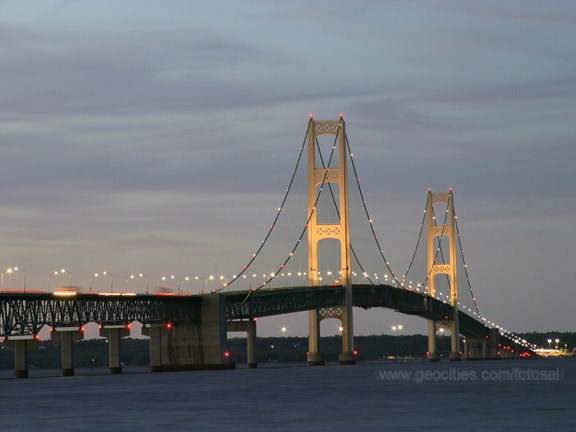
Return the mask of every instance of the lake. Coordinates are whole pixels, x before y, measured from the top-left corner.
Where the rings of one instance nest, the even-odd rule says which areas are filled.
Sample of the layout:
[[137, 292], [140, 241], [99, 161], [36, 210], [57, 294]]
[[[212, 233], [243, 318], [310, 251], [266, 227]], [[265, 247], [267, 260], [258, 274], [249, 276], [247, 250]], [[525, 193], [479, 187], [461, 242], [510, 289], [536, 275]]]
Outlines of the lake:
[[174, 431], [196, 430], [241, 431], [437, 431], [524, 430], [576, 431], [576, 358], [512, 361], [371, 363], [352, 366], [261, 365], [258, 369], [239, 368], [235, 370], [161, 373], [151, 374], [143, 368], [126, 368], [123, 375], [107, 375], [103, 369], [77, 369], [75, 377], [59, 378], [59, 370], [31, 370], [29, 379], [15, 380], [12, 371], [0, 371], [0, 431]]

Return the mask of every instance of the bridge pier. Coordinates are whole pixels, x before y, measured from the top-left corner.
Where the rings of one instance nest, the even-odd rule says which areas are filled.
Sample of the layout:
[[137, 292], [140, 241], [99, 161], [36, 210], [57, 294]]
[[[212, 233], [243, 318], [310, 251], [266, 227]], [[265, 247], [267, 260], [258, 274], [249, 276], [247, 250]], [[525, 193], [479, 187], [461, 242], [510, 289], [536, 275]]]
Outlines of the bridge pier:
[[439, 361], [439, 355], [437, 350], [436, 327], [436, 322], [433, 320], [428, 320], [428, 345], [427, 360], [433, 362]]
[[448, 357], [449, 361], [460, 361], [462, 357], [460, 350], [460, 344], [457, 321], [451, 320], [443, 320], [439, 321], [429, 320], [428, 325], [428, 344], [427, 361], [439, 361], [440, 357], [437, 350], [437, 342], [436, 329], [441, 328], [448, 329], [451, 333], [451, 350]]
[[79, 327], [59, 327], [53, 329], [50, 335], [51, 340], [59, 341], [61, 345], [61, 373], [63, 377], [70, 376], [74, 376], [75, 372], [73, 362], [73, 343], [78, 340], [82, 340], [84, 337], [84, 333], [77, 328]]
[[465, 357], [467, 360], [471, 360], [488, 359], [488, 341], [487, 337], [466, 337], [464, 344], [465, 350]]
[[162, 371], [163, 361], [163, 341], [167, 340], [168, 330], [165, 324], [145, 324], [142, 329], [142, 334], [148, 336], [150, 339], [150, 372], [158, 372]]
[[108, 325], [100, 328], [100, 336], [106, 337], [108, 341], [109, 361], [109, 374], [122, 374], [122, 367], [120, 359], [120, 340], [122, 337], [126, 337], [130, 335], [130, 330], [123, 325]]
[[256, 343], [257, 334], [256, 323], [255, 319], [251, 319], [247, 321], [229, 321], [227, 324], [227, 332], [246, 332], [247, 336], [247, 364], [248, 368], [257, 368]]
[[181, 323], [177, 324], [148, 324], [143, 328], [142, 333], [150, 337], [150, 371], [155, 372], [181, 370], [194, 369], [199, 368], [202, 363], [202, 359], [200, 339], [200, 330], [198, 324], [188, 323]]
[[37, 348], [39, 344], [33, 335], [27, 335], [25, 336], [7, 336], [4, 341], [3, 346], [7, 349], [14, 352], [14, 372], [16, 378], [28, 378], [27, 351]]
[[354, 347], [353, 315], [353, 309], [352, 288], [351, 283], [345, 286], [345, 305], [343, 306], [340, 318], [342, 325], [342, 351], [339, 355], [339, 365], [356, 365], [356, 357]]
[[210, 294], [202, 297], [201, 312], [201, 345], [203, 357], [203, 367], [215, 369], [227, 369], [236, 367], [233, 363], [230, 363], [228, 356], [226, 310], [226, 299], [224, 294]]
[[323, 366], [325, 363], [322, 353], [320, 351], [320, 323], [321, 319], [319, 310], [309, 310], [309, 350], [307, 354], [307, 362], [309, 366]]
[[460, 349], [460, 343], [459, 326], [457, 320], [458, 309], [455, 309], [455, 319], [450, 322], [449, 327], [451, 334], [451, 351], [449, 354], [449, 361], [461, 361], [462, 355]]
[[490, 330], [488, 342], [489, 358], [492, 359], [500, 359], [500, 334], [499, 329], [495, 328], [491, 328]]
[[185, 322], [162, 324], [145, 324], [142, 330], [143, 334], [150, 337], [150, 372], [181, 370], [214, 369], [224, 369], [233, 368], [234, 364], [229, 362], [227, 348], [225, 296], [221, 294], [207, 294], [202, 297], [200, 320], [196, 322]]

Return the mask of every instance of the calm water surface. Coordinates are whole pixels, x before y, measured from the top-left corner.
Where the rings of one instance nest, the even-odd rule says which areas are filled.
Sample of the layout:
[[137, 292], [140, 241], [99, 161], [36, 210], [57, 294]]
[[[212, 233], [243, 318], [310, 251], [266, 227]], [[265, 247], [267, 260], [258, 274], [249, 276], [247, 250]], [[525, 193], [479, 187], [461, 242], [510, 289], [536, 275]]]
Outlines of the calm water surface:
[[59, 371], [31, 371], [28, 380], [14, 380], [11, 371], [0, 372], [0, 431], [212, 431], [478, 431], [483, 430], [576, 431], [576, 358], [547, 360], [445, 363], [390, 363], [316, 367], [296, 366], [280, 366], [222, 371], [186, 372], [151, 374], [142, 369], [126, 369], [123, 375], [108, 376], [101, 370], [76, 370], [77, 376], [66, 378], [55, 376]]

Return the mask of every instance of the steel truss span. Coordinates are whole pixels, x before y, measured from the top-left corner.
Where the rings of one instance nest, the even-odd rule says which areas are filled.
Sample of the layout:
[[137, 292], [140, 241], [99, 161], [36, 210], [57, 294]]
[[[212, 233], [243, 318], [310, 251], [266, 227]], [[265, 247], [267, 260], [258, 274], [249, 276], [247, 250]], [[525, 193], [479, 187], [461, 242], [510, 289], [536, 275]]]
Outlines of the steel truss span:
[[[340, 306], [344, 306], [344, 290], [342, 286], [320, 286], [316, 287], [301, 287], [274, 289], [262, 289], [255, 291], [232, 292], [226, 295], [226, 311], [228, 320], [240, 320]], [[402, 313], [420, 316], [427, 319], [439, 321], [453, 317], [453, 306], [421, 293], [387, 285], [353, 285], [353, 306], [366, 309], [376, 307], [390, 308]], [[460, 333], [465, 336], [474, 337], [484, 337], [489, 334], [490, 328], [463, 312], [459, 311], [461, 323]]]
[[81, 294], [69, 297], [59, 297], [49, 293], [41, 294], [12, 294], [0, 293], [0, 336], [14, 336], [35, 335], [46, 325], [53, 327], [80, 327], [90, 322], [95, 322], [103, 325], [126, 324], [136, 321], [146, 324], [151, 323], [191, 323], [200, 321], [200, 312], [201, 296], [158, 296], [146, 295], [124, 296], [105, 296]]

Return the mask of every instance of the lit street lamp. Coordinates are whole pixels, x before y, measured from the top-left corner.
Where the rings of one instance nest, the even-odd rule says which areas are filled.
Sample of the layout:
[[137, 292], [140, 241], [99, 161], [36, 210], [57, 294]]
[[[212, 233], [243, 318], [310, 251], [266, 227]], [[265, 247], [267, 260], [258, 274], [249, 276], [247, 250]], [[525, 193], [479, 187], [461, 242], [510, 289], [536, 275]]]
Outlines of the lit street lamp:
[[51, 284], [52, 278], [57, 276], [59, 275], [63, 275], [67, 274], [69, 278], [68, 283], [69, 281], [68, 286], [70, 287], [72, 286], [71, 281], [72, 274], [63, 268], [62, 269], [53, 271], [49, 276], [48, 291], [51, 292]]
[[0, 284], [3, 289], [4, 287], [4, 274], [8, 275], [9, 276], [14, 274], [17, 272], [22, 272], [23, 274], [23, 289], [25, 293], [26, 291], [26, 274], [25, 270], [17, 266], [13, 266], [15, 267], [10, 267], [1, 273], [0, 278], [1, 280]]
[[95, 278], [101, 277], [108, 276], [110, 277], [110, 292], [113, 292], [113, 279], [111, 274], [105, 271], [101, 273], [94, 273], [90, 278], [89, 290], [91, 293], [92, 289], [92, 280], [93, 276]]
[[204, 284], [202, 289], [201, 294], [204, 294], [206, 290], [207, 292], [208, 290], [208, 281], [213, 281], [215, 276], [211, 275], [206, 279], [204, 280]]
[[177, 290], [178, 294], [180, 294], [182, 293], [182, 289], [181, 288], [183, 283], [186, 282], [190, 281], [190, 277], [187, 276], [183, 278], [178, 280]]
[[149, 288], [149, 280], [147, 276], [141, 273], [140, 273], [137, 275], [131, 274], [127, 280], [126, 282], [128, 282], [128, 280], [133, 280], [138, 277], [139, 278], [145, 278], [146, 280], [146, 294], [148, 294]]

